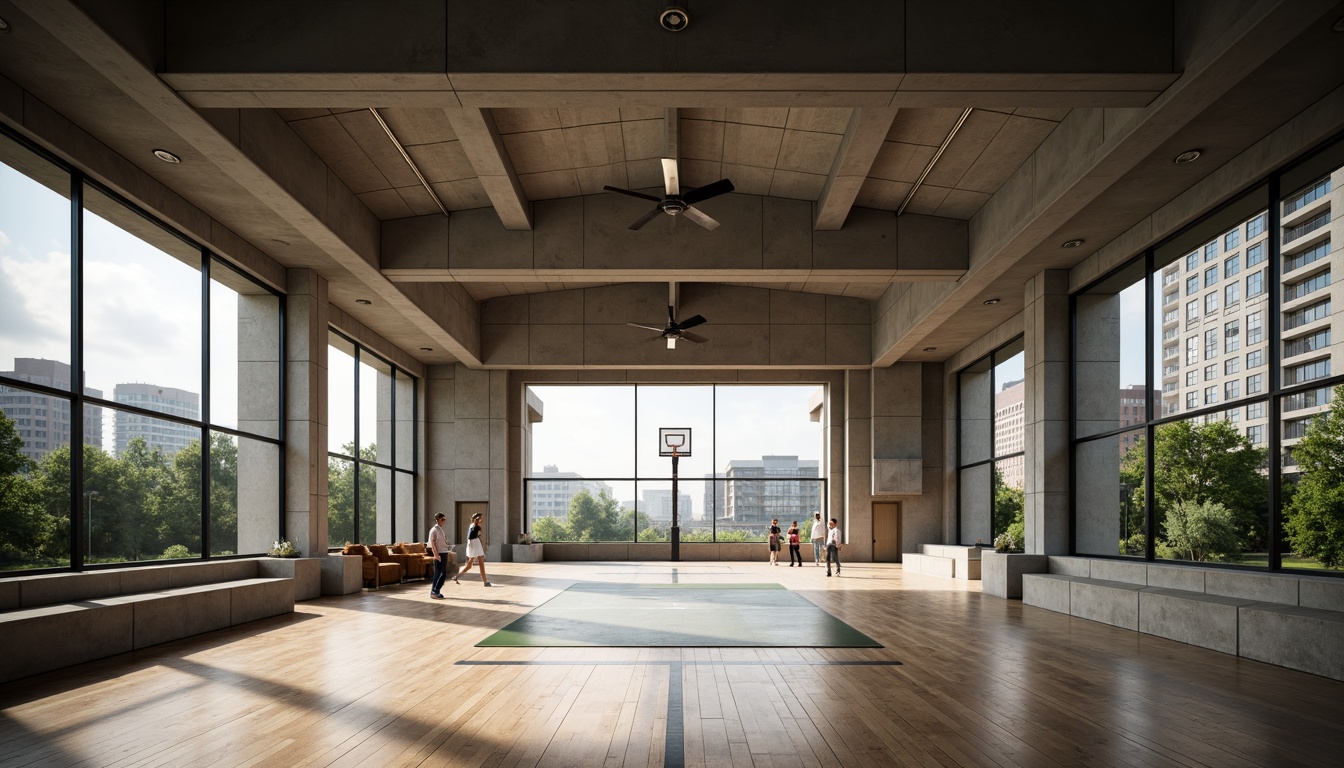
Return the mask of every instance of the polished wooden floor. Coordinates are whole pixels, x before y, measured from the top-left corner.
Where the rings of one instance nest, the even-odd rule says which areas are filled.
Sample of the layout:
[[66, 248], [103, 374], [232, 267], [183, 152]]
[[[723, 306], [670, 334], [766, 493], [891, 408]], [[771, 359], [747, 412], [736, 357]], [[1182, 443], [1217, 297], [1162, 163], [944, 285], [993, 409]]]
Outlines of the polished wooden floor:
[[[491, 564], [491, 590], [472, 579], [444, 586], [449, 600], [430, 600], [422, 583], [299, 604], [292, 614], [0, 686], [0, 765], [7, 766], [739, 766], [1323, 766], [1344, 764], [1344, 684], [981, 595], [978, 585], [903, 573], [899, 566], [851, 564], [840, 578], [825, 578], [822, 568], [748, 563]], [[671, 582], [780, 582], [881, 642], [885, 649], [479, 649], [474, 643], [576, 581]]]

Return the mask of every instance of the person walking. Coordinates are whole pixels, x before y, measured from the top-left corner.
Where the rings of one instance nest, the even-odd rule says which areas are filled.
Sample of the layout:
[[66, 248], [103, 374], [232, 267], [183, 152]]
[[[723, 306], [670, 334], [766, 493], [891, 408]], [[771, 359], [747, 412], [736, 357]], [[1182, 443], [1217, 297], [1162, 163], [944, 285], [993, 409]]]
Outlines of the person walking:
[[825, 527], [820, 512], [815, 512], [810, 537], [813, 546], [814, 564], [819, 567], [821, 564], [824, 545], [826, 537]]
[[427, 537], [431, 553], [434, 558], [434, 570], [430, 593], [431, 598], [442, 599], [441, 588], [448, 576], [449, 558], [451, 553], [443, 527], [446, 517], [444, 513], [437, 513], [435, 517], [435, 523], [431, 528]]
[[778, 524], [778, 519], [773, 519], [769, 531], [769, 560], [772, 565], [777, 565], [777, 557], [781, 547], [781, 530]]
[[796, 563], [798, 567], [802, 567], [803, 563], [800, 551], [800, 541], [798, 525], [798, 521], [793, 521], [792, 526], [787, 530], [787, 535], [790, 557], [790, 567], [794, 567], [796, 558]]
[[841, 537], [841, 531], [835, 518], [830, 518], [826, 541], [826, 553], [827, 577], [832, 576], [831, 565], [833, 559], [835, 564], [835, 575], [839, 577], [841, 565], [839, 552], [842, 547]]
[[492, 583], [487, 578], [485, 568], [485, 554], [482, 537], [482, 526], [483, 516], [480, 512], [472, 515], [472, 521], [468, 528], [467, 555], [468, 559], [461, 571], [454, 576], [454, 582], [460, 584], [460, 576], [470, 570], [474, 560], [478, 563], [481, 579], [484, 587], [493, 587]]

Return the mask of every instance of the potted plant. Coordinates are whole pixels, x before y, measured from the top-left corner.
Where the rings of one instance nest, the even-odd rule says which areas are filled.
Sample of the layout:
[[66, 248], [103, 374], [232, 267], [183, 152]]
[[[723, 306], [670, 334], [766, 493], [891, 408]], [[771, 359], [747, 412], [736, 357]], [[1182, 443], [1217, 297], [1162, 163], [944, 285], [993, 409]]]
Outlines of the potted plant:
[[274, 542], [273, 546], [268, 552], [269, 556], [277, 558], [296, 558], [300, 557], [300, 552], [291, 542], [286, 539]]

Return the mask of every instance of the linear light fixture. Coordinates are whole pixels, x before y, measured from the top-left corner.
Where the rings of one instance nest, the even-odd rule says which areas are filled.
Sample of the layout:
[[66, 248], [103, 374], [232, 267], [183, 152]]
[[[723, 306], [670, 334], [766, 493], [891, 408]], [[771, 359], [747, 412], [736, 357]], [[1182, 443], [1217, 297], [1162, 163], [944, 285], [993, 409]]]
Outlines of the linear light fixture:
[[926, 178], [934, 167], [972, 111], [972, 108], [966, 108], [928, 163], [896, 211], [896, 216], [900, 216], [908, 206]]
[[376, 108], [368, 108], [426, 191], [434, 201], [445, 217], [450, 215], [443, 202], [427, 181], [402, 144], [397, 138], [391, 129], [383, 119]]

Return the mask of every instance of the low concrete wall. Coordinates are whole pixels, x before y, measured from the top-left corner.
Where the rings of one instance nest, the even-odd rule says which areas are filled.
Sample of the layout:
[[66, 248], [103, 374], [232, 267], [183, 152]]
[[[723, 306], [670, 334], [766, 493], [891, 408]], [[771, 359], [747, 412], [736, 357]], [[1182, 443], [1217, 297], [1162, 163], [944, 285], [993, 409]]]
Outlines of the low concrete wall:
[[982, 591], [987, 594], [1010, 599], [1023, 598], [1023, 575], [1030, 573], [1045, 573], [1048, 569], [1048, 557], [1043, 555], [1016, 553], [1003, 553], [992, 551], [985, 551], [981, 557], [981, 565]]
[[322, 595], [322, 576], [321, 567], [327, 558], [269, 558], [258, 561], [258, 575], [271, 578], [288, 578], [294, 580], [294, 600], [299, 601], [315, 599]]
[[1023, 575], [1023, 599], [1026, 604], [1344, 681], [1344, 579], [1337, 579], [1116, 560], [1051, 556], [1047, 561], [1051, 573]]
[[[670, 543], [664, 542], [545, 542], [544, 561], [629, 561], [670, 562]], [[753, 561], [768, 562], [768, 545], [762, 542], [738, 543], [723, 543], [687, 542], [680, 545], [680, 562]], [[787, 552], [781, 552], [781, 561], [787, 561]]]
[[321, 595], [346, 595], [360, 592], [363, 586], [362, 569], [362, 557], [355, 555], [344, 555], [337, 553], [321, 558]]

